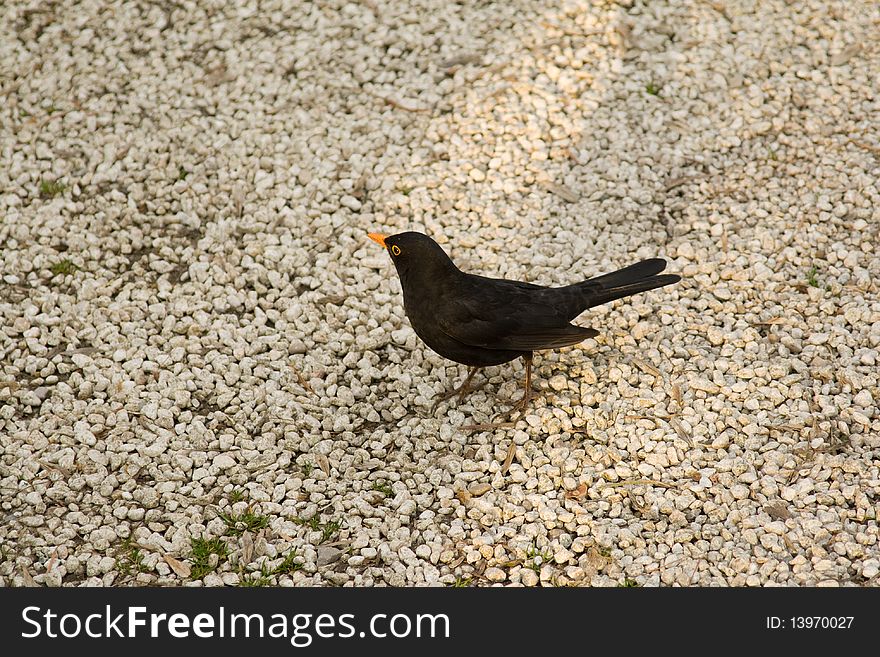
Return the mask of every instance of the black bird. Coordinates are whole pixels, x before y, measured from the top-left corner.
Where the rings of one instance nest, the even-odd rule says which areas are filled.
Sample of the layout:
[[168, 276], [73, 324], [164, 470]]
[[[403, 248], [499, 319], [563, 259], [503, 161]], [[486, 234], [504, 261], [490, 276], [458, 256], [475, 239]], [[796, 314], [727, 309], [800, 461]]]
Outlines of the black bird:
[[439, 398], [437, 403], [456, 394], [463, 398], [477, 369], [500, 364], [522, 357], [526, 366], [524, 395], [510, 411], [525, 411], [531, 396], [531, 364], [534, 351], [574, 345], [599, 333], [595, 329], [573, 325], [569, 322], [589, 308], [635, 294], [679, 282], [678, 275], [660, 275], [667, 265], [663, 259], [648, 259], [616, 271], [566, 286], [553, 288], [524, 282], [484, 277], [460, 271], [439, 245], [427, 235], [415, 232], [404, 232], [392, 236], [370, 233], [369, 237], [387, 249], [396, 267], [403, 291], [405, 312], [415, 332], [425, 344], [439, 355], [471, 367], [462, 385]]

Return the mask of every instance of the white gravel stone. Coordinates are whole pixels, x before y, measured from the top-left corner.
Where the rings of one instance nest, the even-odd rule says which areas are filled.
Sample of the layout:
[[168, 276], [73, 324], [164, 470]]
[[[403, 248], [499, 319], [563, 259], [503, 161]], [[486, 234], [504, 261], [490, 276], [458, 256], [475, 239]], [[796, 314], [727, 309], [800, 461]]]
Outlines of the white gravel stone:
[[875, 408], [875, 403], [873, 397], [870, 391], [865, 389], [856, 394], [853, 398], [853, 402], [863, 408]]
[[227, 454], [220, 454], [214, 458], [212, 464], [214, 469], [220, 469], [225, 470], [234, 467], [236, 463], [235, 459], [231, 456]]
[[526, 569], [522, 569], [520, 576], [520, 580], [523, 585], [529, 587], [533, 587], [538, 585], [540, 580], [538, 574], [532, 570]]

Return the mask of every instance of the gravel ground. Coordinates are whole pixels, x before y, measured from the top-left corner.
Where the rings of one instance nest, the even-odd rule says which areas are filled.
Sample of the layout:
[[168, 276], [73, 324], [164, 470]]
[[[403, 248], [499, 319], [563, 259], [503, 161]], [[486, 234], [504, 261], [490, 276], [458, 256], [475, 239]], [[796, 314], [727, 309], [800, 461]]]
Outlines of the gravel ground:
[[[2, 585], [542, 585], [645, 586], [878, 585], [879, 558], [877, 508], [880, 491], [880, 183], [879, 4], [871, 0], [572, 1], [552, 10], [542, 1], [452, 3], [438, 0], [287, 2], [28, 1], [6, 4], [0, 23], [0, 575]], [[551, 284], [569, 283], [646, 257], [665, 256], [683, 282], [593, 311], [579, 322], [602, 329], [597, 339], [535, 357], [541, 397], [515, 426], [483, 432], [462, 427], [488, 421], [520, 392], [522, 363], [486, 369], [487, 384], [460, 404], [445, 403], [430, 417], [431, 397], [460, 381], [466, 370], [427, 351], [408, 326], [393, 265], [365, 232], [428, 231], [466, 270]]]

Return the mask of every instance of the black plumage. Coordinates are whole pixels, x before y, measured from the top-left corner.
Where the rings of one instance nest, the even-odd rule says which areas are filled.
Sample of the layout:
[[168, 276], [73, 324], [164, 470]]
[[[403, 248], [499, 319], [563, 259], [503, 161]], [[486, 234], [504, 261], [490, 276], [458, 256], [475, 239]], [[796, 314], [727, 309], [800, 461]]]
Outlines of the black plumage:
[[571, 346], [598, 334], [597, 330], [570, 324], [572, 320], [589, 308], [638, 293], [679, 282], [680, 276], [660, 273], [667, 267], [663, 259], [648, 259], [616, 271], [562, 287], [549, 287], [511, 280], [490, 278], [462, 272], [433, 239], [421, 233], [405, 232], [390, 236], [375, 234], [368, 235], [387, 249], [396, 267], [403, 291], [405, 312], [415, 332], [424, 343], [439, 355], [472, 368], [462, 386], [441, 398], [445, 399], [457, 393], [462, 397], [477, 368], [504, 363], [523, 356], [526, 363], [526, 390], [517, 408], [524, 408], [530, 396], [530, 368], [533, 351]]

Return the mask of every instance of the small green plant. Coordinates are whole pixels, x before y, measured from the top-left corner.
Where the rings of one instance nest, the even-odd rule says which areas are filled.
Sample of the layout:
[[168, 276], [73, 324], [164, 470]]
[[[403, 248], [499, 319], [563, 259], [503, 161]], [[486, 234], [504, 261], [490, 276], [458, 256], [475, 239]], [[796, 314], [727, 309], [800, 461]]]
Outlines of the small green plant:
[[228, 498], [230, 502], [234, 504], [243, 500], [245, 495], [244, 491], [238, 488], [234, 488], [229, 494]]
[[190, 559], [192, 563], [191, 574], [191, 579], [195, 580], [202, 579], [204, 576], [213, 571], [216, 566], [211, 565], [211, 555], [216, 554], [218, 557], [218, 564], [226, 560], [228, 556], [228, 547], [225, 541], [219, 538], [210, 539], [194, 538], [191, 541], [191, 547], [192, 551]]
[[316, 515], [310, 518], [296, 517], [289, 517], [289, 519], [296, 524], [309, 527], [312, 531], [318, 531], [320, 527], [320, 518]]
[[646, 85], [645, 90], [649, 95], [655, 96], [659, 95], [660, 91], [660, 87], [652, 82]]
[[140, 549], [127, 538], [122, 544], [122, 554], [116, 558], [116, 569], [124, 576], [140, 573], [148, 572], [149, 570], [143, 562], [144, 557]]
[[807, 283], [812, 287], [818, 288], [820, 286], [817, 277], [818, 269], [815, 265], [808, 271], [807, 278]]
[[634, 579], [628, 577], [624, 579], [623, 583], [619, 584], [619, 587], [626, 588], [639, 587], [638, 582]]
[[78, 266], [68, 259], [64, 259], [51, 265], [50, 270], [53, 276], [71, 274], [78, 270]]
[[51, 198], [60, 195], [65, 191], [66, 187], [62, 182], [56, 181], [42, 180], [39, 185], [40, 196], [44, 198]]
[[47, 114], [51, 116], [53, 114], [61, 110], [59, 108], [53, 104], [51, 104], [46, 110]]
[[314, 468], [314, 464], [308, 463], [304, 463], [301, 467], [302, 472], [304, 477], [307, 478], [310, 476]]
[[247, 531], [255, 531], [267, 527], [269, 523], [268, 517], [256, 514], [249, 509], [240, 514], [228, 513], [220, 513], [218, 517], [223, 521], [227, 528], [227, 533], [233, 536], [238, 536]]
[[457, 576], [454, 582], [448, 586], [455, 588], [465, 588], [470, 587], [472, 583], [472, 579], [469, 577], [465, 577]]
[[321, 539], [321, 543], [326, 542], [336, 535], [341, 527], [341, 522], [334, 520], [326, 523], [321, 527], [322, 535]]
[[539, 550], [535, 542], [527, 550], [526, 555], [527, 563], [523, 563], [524, 567], [528, 568], [537, 573], [539, 573], [543, 564], [551, 561], [553, 557], [552, 553], [548, 550]]
[[262, 565], [259, 572], [244, 574], [243, 569], [239, 571], [239, 578], [238, 587], [264, 587], [270, 585], [272, 573], [267, 566]]
[[375, 482], [373, 485], [372, 490], [382, 493], [384, 496], [389, 497], [393, 495], [393, 490], [391, 486], [388, 482]]
[[287, 574], [291, 574], [303, 568], [303, 564], [295, 562], [295, 558], [299, 556], [296, 549], [292, 549], [284, 558], [281, 563], [272, 570], [272, 574], [278, 575]]
[[189, 174], [189, 173], [183, 166], [179, 166], [178, 173], [178, 178], [177, 176], [178, 181], [184, 181]]
[[254, 573], [247, 575], [241, 575], [237, 586], [242, 587], [265, 587], [270, 584], [270, 580], [259, 574]]
[[324, 543], [334, 536], [338, 532], [341, 527], [341, 522], [337, 520], [332, 520], [325, 523], [321, 523], [320, 518], [316, 515], [310, 518], [294, 517], [288, 518], [293, 522], [302, 526], [306, 526], [313, 531], [320, 531], [322, 535], [319, 542]]

